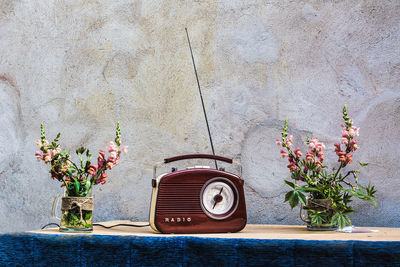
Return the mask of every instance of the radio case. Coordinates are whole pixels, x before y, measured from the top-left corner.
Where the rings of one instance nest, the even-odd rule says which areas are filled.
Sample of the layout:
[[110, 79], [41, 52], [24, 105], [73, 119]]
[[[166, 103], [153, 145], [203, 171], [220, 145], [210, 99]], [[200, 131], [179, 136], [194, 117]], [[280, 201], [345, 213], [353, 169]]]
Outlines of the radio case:
[[[239, 176], [221, 169], [212, 169], [208, 167], [198, 166], [170, 172], [156, 177], [157, 164], [154, 168], [154, 176], [152, 182], [152, 194], [150, 212], [150, 226], [156, 231], [163, 233], [213, 233], [236, 232], [241, 230], [246, 226], [247, 219], [245, 199], [243, 187], [244, 181]], [[163, 164], [185, 159], [204, 158], [222, 161], [233, 164], [233, 160], [228, 158], [214, 155], [202, 154], [189, 154], [166, 159], [161, 163]]]

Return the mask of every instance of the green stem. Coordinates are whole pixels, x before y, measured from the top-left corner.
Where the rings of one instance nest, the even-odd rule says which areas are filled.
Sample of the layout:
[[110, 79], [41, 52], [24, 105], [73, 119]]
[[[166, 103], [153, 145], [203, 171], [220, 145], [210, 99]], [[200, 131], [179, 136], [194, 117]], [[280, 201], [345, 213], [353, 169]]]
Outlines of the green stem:
[[339, 174], [339, 172], [343, 166], [343, 164], [342, 162], [334, 176], [334, 181], [336, 179], [338, 174]]

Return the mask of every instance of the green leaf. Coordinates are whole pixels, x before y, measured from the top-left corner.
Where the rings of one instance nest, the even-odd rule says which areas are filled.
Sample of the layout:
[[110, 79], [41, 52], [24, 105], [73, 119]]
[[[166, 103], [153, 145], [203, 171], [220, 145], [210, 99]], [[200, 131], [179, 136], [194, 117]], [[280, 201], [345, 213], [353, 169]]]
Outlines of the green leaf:
[[291, 188], [291, 189], [295, 189], [295, 184], [286, 180], [284, 180], [285, 184]]
[[80, 187], [80, 183], [79, 182], [75, 182], [74, 185], [75, 191], [77, 195], [79, 195]]
[[311, 223], [314, 224], [323, 224], [324, 220], [323, 215], [322, 217], [321, 213], [317, 212], [318, 213], [313, 214], [309, 217], [311, 217]]
[[300, 201], [304, 206], [307, 205], [307, 200], [305, 196], [305, 195], [298, 191], [296, 192], [298, 195], [298, 197]]
[[85, 217], [85, 221], [87, 221], [91, 219], [92, 218], [92, 214], [93, 213], [89, 212], [87, 213], [86, 213]]
[[312, 187], [306, 187], [308, 188], [304, 188], [300, 190], [300, 187], [299, 189], [300, 191], [307, 192], [320, 192], [320, 190], [316, 188]]
[[85, 184], [85, 189], [84, 196], [86, 196], [89, 192], [91, 185], [91, 183], [88, 179]]
[[294, 192], [295, 191], [290, 191], [286, 193], [285, 196], [285, 201], [284, 202], [290, 201], [289, 200]]
[[298, 192], [294, 191], [291, 191], [294, 193], [290, 196], [289, 201], [289, 203], [292, 209], [296, 206], [298, 205], [299, 201], [299, 197]]
[[331, 224], [334, 225], [338, 225], [339, 228], [342, 229], [346, 226], [346, 224], [352, 225], [350, 219], [345, 215], [340, 213], [336, 213], [332, 218]]
[[361, 164], [359, 165], [363, 167], [368, 165], [368, 163], [360, 163], [362, 162], [358, 163]]

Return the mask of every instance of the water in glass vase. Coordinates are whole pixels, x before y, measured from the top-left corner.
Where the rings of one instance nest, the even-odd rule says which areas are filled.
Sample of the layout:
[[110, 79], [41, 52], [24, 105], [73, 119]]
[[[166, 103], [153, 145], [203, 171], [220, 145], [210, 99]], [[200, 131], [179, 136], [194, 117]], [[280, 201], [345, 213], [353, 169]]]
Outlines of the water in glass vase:
[[65, 232], [91, 232], [93, 229], [92, 219], [93, 205], [93, 197], [62, 197], [62, 202], [61, 207], [62, 213], [60, 227], [60, 231]]

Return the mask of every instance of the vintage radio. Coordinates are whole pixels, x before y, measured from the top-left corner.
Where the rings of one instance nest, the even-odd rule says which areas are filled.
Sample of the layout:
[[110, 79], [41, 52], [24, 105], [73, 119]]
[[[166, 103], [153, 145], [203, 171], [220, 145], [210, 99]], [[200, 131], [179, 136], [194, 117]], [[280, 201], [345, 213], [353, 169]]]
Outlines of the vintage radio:
[[[150, 225], [155, 230], [164, 233], [208, 233], [237, 232], [244, 228], [247, 220], [245, 200], [243, 186], [243, 180], [237, 175], [226, 171], [222, 168], [218, 169], [213, 169], [207, 166], [199, 166], [191, 167], [181, 170], [173, 168], [171, 173], [162, 174], [157, 177], [156, 170], [159, 165], [154, 166], [154, 176], [152, 182], [153, 187], [150, 211]], [[215, 155], [201, 154], [189, 154], [165, 159], [161, 164], [174, 162], [181, 160], [199, 158], [206, 158], [240, 165], [231, 159]]]
[[[165, 159], [163, 163], [157, 164], [154, 168], [154, 173], [152, 183], [152, 195], [150, 213], [150, 225], [155, 230], [164, 233], [210, 233], [235, 232], [239, 231], [245, 227], [247, 219], [243, 182], [241, 178], [241, 165], [229, 158], [215, 155], [214, 148], [198, 77], [189, 37], [187, 30], [185, 28], [195, 74], [208, 132], [210, 142], [213, 155], [205, 154], [195, 154], [183, 155]], [[157, 176], [156, 172], [159, 165], [187, 159], [201, 159], [211, 159], [215, 161], [215, 169], [205, 166], [200, 166], [190, 167], [180, 170], [173, 168], [171, 172]], [[227, 163], [239, 165], [239, 176], [226, 171], [222, 168], [218, 168], [217, 161], [222, 161]]]

